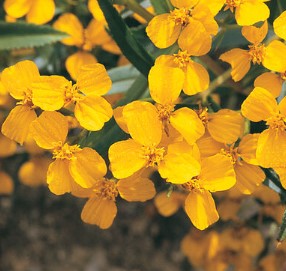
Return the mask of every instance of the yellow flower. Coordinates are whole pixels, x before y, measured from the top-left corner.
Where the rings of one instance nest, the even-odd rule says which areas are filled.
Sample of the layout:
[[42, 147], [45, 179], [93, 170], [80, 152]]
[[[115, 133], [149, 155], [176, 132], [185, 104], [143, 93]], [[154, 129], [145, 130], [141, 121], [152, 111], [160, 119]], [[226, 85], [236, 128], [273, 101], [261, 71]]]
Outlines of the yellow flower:
[[206, 128], [206, 129], [213, 139], [219, 142], [227, 144], [231, 144], [237, 140], [244, 132], [244, 119], [239, 112], [227, 109], [222, 109], [217, 112], [213, 113], [209, 113], [207, 108], [200, 108], [197, 112], [198, 116]]
[[0, 171], [0, 195], [9, 195], [13, 193], [14, 187], [14, 183], [12, 179], [8, 174], [3, 171]]
[[15, 108], [11, 110], [8, 116], [4, 122], [1, 130], [4, 135], [13, 140], [21, 144], [25, 141], [28, 135], [29, 131], [30, 124], [37, 116], [34, 110], [35, 107], [32, 101], [32, 92], [31, 87], [32, 83], [40, 78], [40, 75], [37, 66], [31, 61], [25, 60], [18, 63], [8, 68], [4, 69], [1, 76], [1, 80], [4, 86], [13, 98], [20, 100]]
[[120, 50], [112, 39], [106, 31], [105, 29], [104, 22], [93, 19], [88, 25], [86, 29], [84, 29], [80, 21], [74, 14], [70, 13], [62, 14], [53, 25], [54, 28], [60, 31], [66, 32], [70, 36], [62, 40], [62, 43], [69, 46], [76, 46], [81, 50], [68, 57], [66, 61], [66, 67], [68, 71], [72, 78], [76, 80], [79, 72], [79, 70], [82, 65], [93, 64], [97, 63], [96, 59], [90, 52], [94, 47], [98, 46], [102, 46], [103, 49], [113, 53], [119, 54]]
[[244, 26], [242, 29], [242, 35], [252, 44], [248, 46], [250, 50], [245, 50], [237, 48], [231, 50], [221, 55], [220, 59], [230, 64], [232, 68], [231, 74], [234, 81], [238, 81], [242, 79], [250, 69], [251, 63], [261, 65], [259, 64], [264, 64], [264, 60], [266, 52], [265, 45], [261, 43], [267, 34], [268, 30], [268, 25], [266, 20], [262, 27], [258, 28], [254, 26]]
[[268, 91], [257, 86], [250, 94], [243, 103], [241, 107], [242, 114], [251, 121], [256, 122], [264, 120], [268, 128], [266, 129], [260, 134], [258, 139], [256, 155], [259, 165], [266, 168], [271, 167], [285, 167], [286, 155], [285, 151], [286, 145], [286, 106], [286, 98], [283, 98], [278, 105], [273, 95]]
[[[193, 95], [199, 92], [203, 91], [207, 89], [209, 85], [209, 75], [206, 69], [200, 64], [195, 62], [191, 59], [191, 55], [186, 51], [180, 51], [176, 54], [170, 55], [161, 55], [156, 59], [154, 67], [151, 68], [149, 75], [149, 85], [152, 97], [155, 96], [155, 92], [162, 92], [166, 90], [166, 84], [169, 90], [173, 86], [178, 88], [182, 86], [183, 91], [188, 95]], [[178, 69], [183, 72], [184, 76], [181, 75], [182, 73], [178, 71]], [[159, 80], [160, 77], [163, 80]]]
[[166, 48], [172, 45], [178, 40], [179, 47], [183, 50], [187, 50], [191, 55], [195, 56], [204, 55], [210, 50], [212, 41], [210, 36], [217, 34], [218, 26], [212, 14], [206, 5], [197, 5], [198, 0], [179, 1], [175, 0], [170, 0], [175, 9], [169, 13], [161, 14], [154, 17], [149, 23], [146, 29], [147, 34], [153, 43], [159, 48]]
[[10, 17], [15, 18], [20, 18], [26, 15], [26, 18], [27, 22], [31, 23], [40, 24], [44, 24], [50, 21], [53, 17], [55, 13], [55, 5], [54, 0], [24, 0], [26, 1], [20, 0], [5, 0], [4, 5], [4, 9], [5, 11]]
[[200, 150], [201, 157], [206, 157], [214, 155], [220, 153], [224, 155], [229, 158], [233, 165], [236, 177], [236, 183], [235, 188], [239, 190], [242, 193], [246, 194], [250, 194], [255, 191], [258, 186], [264, 181], [265, 175], [261, 168], [258, 166], [258, 162], [256, 158], [256, 150], [259, 134], [250, 134], [242, 137], [239, 143], [225, 144], [220, 143], [215, 141], [209, 134], [205, 134], [204, 136], [197, 141], [198, 146]]
[[89, 198], [84, 207], [81, 214], [81, 218], [85, 223], [94, 224], [98, 226], [102, 229], [106, 229], [111, 226], [117, 213], [117, 209], [115, 201], [118, 195], [119, 195], [124, 199], [131, 202], [135, 201], [139, 201], [143, 202], [153, 198], [156, 192], [154, 186], [153, 182], [147, 178], [143, 178], [137, 175], [134, 175], [126, 179], [122, 179], [117, 182], [114, 180], [110, 180], [103, 178], [103, 175], [101, 180], [98, 179], [92, 188], [81, 192], [81, 197], [87, 197]]
[[33, 95], [32, 102], [43, 110], [52, 111], [75, 104], [74, 113], [81, 126], [88, 130], [94, 131], [99, 130], [103, 127], [104, 123], [108, 121], [112, 116], [113, 112], [111, 106], [101, 95], [105, 95], [111, 87], [111, 81], [103, 65], [98, 63], [96, 64], [86, 65], [81, 67], [76, 84], [72, 85], [73, 84], [62, 76], [42, 76], [32, 85]]
[[37, 143], [41, 148], [53, 151], [53, 158], [56, 160], [49, 165], [47, 176], [47, 182], [51, 191], [58, 195], [77, 190], [80, 186], [84, 188], [88, 188], [94, 185], [96, 179], [106, 174], [107, 169], [104, 161], [96, 151], [87, 147], [82, 149], [77, 145], [71, 145], [65, 143], [68, 132], [68, 121], [64, 116], [57, 112], [52, 112], [44, 111], [31, 125], [31, 134]]

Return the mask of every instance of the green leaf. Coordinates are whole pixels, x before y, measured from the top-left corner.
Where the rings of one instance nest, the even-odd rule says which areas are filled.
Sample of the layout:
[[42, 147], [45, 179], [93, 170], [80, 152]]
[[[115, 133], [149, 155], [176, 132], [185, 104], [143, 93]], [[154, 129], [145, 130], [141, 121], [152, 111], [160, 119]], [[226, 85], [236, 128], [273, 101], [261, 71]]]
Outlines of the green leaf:
[[60, 32], [47, 25], [40, 26], [38, 25], [19, 22], [14, 23], [0, 22], [0, 50], [6, 50], [24, 48], [28, 48], [41, 46], [62, 40], [64, 38], [69, 36], [62, 32]]
[[116, 10], [108, 0], [97, 0], [104, 14], [109, 27], [110, 32], [115, 41], [120, 48], [122, 52], [129, 61], [147, 78], [150, 68], [154, 65], [154, 60], [146, 50], [141, 45], [134, 37], [131, 31], [124, 22]]
[[173, 7], [170, 2], [169, 0], [160, 0], [162, 1], [155, 0], [151, 0], [151, 3], [154, 8], [156, 14], [160, 14], [167, 13], [171, 10], [173, 9]]

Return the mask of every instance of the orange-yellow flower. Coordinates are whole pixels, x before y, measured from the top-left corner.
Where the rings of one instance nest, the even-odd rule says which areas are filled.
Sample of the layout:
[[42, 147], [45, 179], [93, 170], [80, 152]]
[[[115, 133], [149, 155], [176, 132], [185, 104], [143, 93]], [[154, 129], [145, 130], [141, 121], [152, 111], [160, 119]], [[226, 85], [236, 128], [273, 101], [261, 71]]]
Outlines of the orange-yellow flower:
[[245, 117], [254, 122], [265, 121], [268, 128], [261, 133], [258, 139], [256, 155], [259, 165], [266, 168], [271, 167], [285, 167], [286, 155], [285, 149], [286, 147], [286, 98], [283, 98], [278, 105], [274, 96], [268, 91], [257, 86], [250, 94], [243, 103], [241, 107], [241, 112]]
[[68, 121], [64, 116], [57, 112], [52, 112], [44, 111], [31, 125], [31, 134], [39, 146], [44, 149], [52, 150], [55, 161], [49, 165], [47, 176], [47, 182], [51, 191], [56, 194], [59, 195], [79, 189], [79, 187], [88, 188], [92, 187], [97, 179], [106, 174], [107, 169], [104, 160], [95, 150], [86, 147], [82, 149], [77, 145], [71, 145], [65, 143], [68, 132]]
[[96, 58], [89, 52], [96, 46], [101, 46], [103, 49], [113, 53], [119, 54], [120, 50], [112, 39], [106, 31], [105, 29], [104, 22], [93, 19], [88, 25], [86, 29], [84, 29], [82, 24], [79, 20], [74, 14], [70, 13], [62, 14], [53, 25], [54, 28], [61, 31], [66, 32], [70, 37], [62, 39], [62, 43], [69, 46], [76, 46], [81, 50], [69, 56], [66, 61], [66, 67], [69, 73], [73, 79], [77, 79], [80, 67], [83, 65], [91, 64], [95, 64], [97, 62]]
[[1, 130], [4, 135], [13, 140], [21, 144], [25, 141], [28, 135], [29, 131], [30, 124], [37, 116], [34, 110], [35, 107], [32, 101], [32, 92], [31, 87], [32, 83], [40, 78], [40, 75], [37, 66], [31, 61], [25, 60], [18, 63], [8, 68], [4, 69], [1, 76], [1, 80], [4, 86], [13, 98], [20, 100], [15, 108], [11, 110], [8, 116], [4, 122]]
[[101, 95], [105, 95], [111, 87], [111, 81], [103, 65], [98, 63], [97, 64], [93, 64], [82, 66], [79, 72], [76, 84], [72, 85], [72, 82], [61, 76], [42, 76], [37, 81], [32, 84], [33, 94], [32, 100], [35, 105], [39, 106], [42, 110], [52, 111], [75, 104], [74, 113], [76, 118], [85, 129], [93, 131], [100, 130], [107, 121], [111, 118], [113, 113], [111, 106]]
[[5, 0], [4, 5], [4, 9], [9, 16], [13, 18], [20, 18], [26, 15], [26, 18], [27, 22], [31, 23], [40, 24], [44, 24], [48, 22], [53, 18], [55, 11], [55, 5], [54, 0], [24, 0], [26, 1], [20, 0]]
[[264, 64], [264, 59], [266, 52], [265, 45], [261, 43], [267, 34], [268, 28], [267, 20], [265, 21], [262, 27], [258, 28], [254, 26], [244, 26], [242, 29], [242, 35], [252, 44], [248, 46], [250, 50], [245, 50], [237, 48], [231, 50], [221, 55], [220, 59], [230, 64], [232, 68], [231, 74], [234, 81], [238, 81], [242, 79], [249, 70], [251, 65], [251, 63], [261, 65], [259, 64]]
[[206, 5], [196, 5], [200, 0], [193, 0], [183, 1], [171, 0], [171, 2], [175, 8], [173, 11], [155, 16], [149, 23], [146, 29], [147, 34], [153, 43], [159, 48], [166, 48], [172, 45], [178, 40], [178, 45], [183, 50], [187, 50], [192, 55], [197, 56], [205, 54], [210, 50], [212, 41], [211, 36], [217, 34], [218, 26], [212, 14]]
[[81, 214], [81, 217], [83, 221], [90, 224], [94, 224], [98, 226], [102, 229], [106, 229], [111, 226], [117, 213], [116, 198], [120, 195], [124, 199], [131, 202], [135, 201], [139, 201], [143, 202], [153, 198], [156, 192], [154, 186], [153, 182], [147, 178], [143, 178], [137, 175], [135, 175], [125, 179], [122, 179], [117, 182], [114, 180], [109, 180], [104, 178], [98, 179], [95, 183], [92, 188], [83, 190], [80, 193], [74, 194], [83, 197], [87, 197], [89, 198], [84, 207]]

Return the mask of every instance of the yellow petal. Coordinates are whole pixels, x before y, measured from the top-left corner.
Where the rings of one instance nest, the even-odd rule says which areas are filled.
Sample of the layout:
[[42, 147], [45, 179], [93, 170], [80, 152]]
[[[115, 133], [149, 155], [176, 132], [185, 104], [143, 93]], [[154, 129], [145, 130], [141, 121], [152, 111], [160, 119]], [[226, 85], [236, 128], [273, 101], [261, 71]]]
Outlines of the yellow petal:
[[219, 216], [216, 209], [214, 200], [213, 199], [211, 193], [205, 190], [197, 190], [195, 189], [191, 191], [186, 199], [185, 204], [185, 210], [190, 219], [195, 227], [201, 230], [204, 230], [219, 219]]
[[30, 125], [37, 117], [35, 111], [28, 106], [20, 105], [19, 105], [10, 111], [10, 112], [8, 116], [4, 122], [2, 126], [2, 133], [7, 137], [13, 140], [14, 140], [22, 145], [23, 143], [26, 139], [30, 130]]
[[13, 193], [14, 187], [14, 183], [12, 179], [9, 175], [2, 171], [0, 171], [0, 195], [9, 195]]
[[252, 26], [246, 26], [242, 27], [242, 34], [247, 40], [253, 44], [256, 44], [261, 43], [266, 36], [268, 31], [268, 24], [266, 20], [261, 27]]
[[186, 67], [185, 74], [185, 80], [183, 88], [184, 92], [188, 95], [193, 95], [203, 91], [207, 89], [209, 85], [209, 75], [206, 69], [200, 64], [192, 61], [191, 63], [190, 61]]
[[105, 229], [109, 228], [112, 224], [117, 213], [117, 208], [115, 202], [111, 200], [100, 198], [90, 198], [85, 205], [83, 209], [81, 214], [81, 218], [85, 223], [92, 224], [99, 226], [101, 229]]
[[31, 61], [27, 60], [24, 60], [8, 68], [4, 69], [1, 75], [1, 80], [3, 84], [6, 89], [11, 95], [13, 97], [16, 99], [23, 99], [25, 93], [27, 93], [27, 89], [29, 89], [33, 81], [38, 79], [40, 75], [37, 67], [35, 63]]
[[199, 1], [200, 0], [183, 0], [185, 1], [177, 0], [171, 0], [172, 5], [177, 8], [191, 8], [195, 6]]
[[266, 168], [273, 167], [283, 167], [285, 166], [286, 156], [285, 147], [286, 149], [286, 135], [285, 131], [278, 130], [274, 129], [265, 129], [260, 135], [258, 140], [257, 151], [256, 153], [258, 162], [261, 166]]
[[202, 187], [212, 192], [219, 191], [223, 191], [229, 189], [234, 185], [236, 181], [235, 174], [232, 163], [229, 158], [221, 154], [216, 154], [216, 155], [203, 159], [201, 163], [202, 168], [200, 176], [201, 182]]
[[286, 40], [286, 11], [284, 11], [274, 20], [273, 25], [274, 31], [276, 35], [285, 40]]
[[271, 41], [267, 47], [265, 47], [265, 54], [264, 58], [262, 62], [263, 66], [272, 71], [283, 73], [286, 71], [286, 46], [283, 42], [276, 40], [272, 41], [272, 43]]
[[245, 50], [235, 48], [221, 55], [220, 58], [223, 61], [227, 62], [231, 65], [232, 69], [231, 74], [233, 80], [235, 81], [239, 81], [246, 75], [250, 68], [250, 60], [248, 52]]
[[269, 7], [261, 1], [244, 1], [236, 8], [235, 15], [236, 20], [238, 25], [252, 25], [260, 21], [264, 21], [267, 20], [270, 14]]
[[244, 128], [244, 119], [239, 112], [227, 109], [222, 109], [217, 112], [212, 114], [209, 114], [209, 120], [207, 125], [210, 135], [217, 141], [223, 143], [229, 143], [229, 144], [233, 143], [243, 134]]
[[88, 8], [89, 10], [92, 14], [94, 18], [96, 18], [97, 21], [104, 21], [105, 23], [105, 18], [103, 12], [102, 12], [97, 0], [88, 0]]
[[119, 180], [119, 181], [116, 185], [120, 195], [125, 200], [133, 202], [134, 201], [139, 201], [144, 202], [151, 199], [155, 196], [156, 192], [153, 182], [147, 178], [137, 177], [131, 176], [131, 177], [124, 179]]
[[159, 48], [166, 48], [170, 46], [175, 43], [178, 38], [180, 34], [181, 28], [178, 24], [177, 26], [174, 21], [169, 19], [169, 14], [162, 14], [154, 17], [149, 23], [146, 29], [147, 34], [148, 36], [155, 45]]
[[0, 133], [0, 157], [5, 157], [13, 155], [16, 151], [17, 145], [14, 141], [4, 136]]
[[55, 147], [55, 143], [61, 142], [64, 143], [68, 132], [68, 122], [66, 118], [61, 114], [57, 112], [50, 111], [44, 111], [31, 125], [31, 134], [32, 136], [40, 147], [46, 149], [52, 149]]
[[212, 40], [210, 35], [206, 30], [206, 29], [203, 24], [199, 21], [192, 19], [190, 23], [183, 29], [181, 34], [178, 40], [179, 47], [183, 50], [187, 50], [189, 54], [193, 55], [194, 56], [200, 56], [205, 54], [209, 52], [211, 48], [211, 46]]
[[257, 134], [249, 134], [244, 136], [239, 143], [238, 152], [243, 160], [244, 161], [250, 164], [254, 165], [258, 165], [258, 162], [256, 158], [256, 152], [258, 140], [260, 134], [255, 133]]
[[280, 113], [283, 113], [281, 114], [286, 115], [286, 99], [284, 96], [283, 99], [280, 101], [278, 107], [279, 105], [279, 109]]
[[142, 154], [142, 145], [137, 143], [134, 140], [130, 139], [129, 140], [116, 142], [109, 148], [109, 152], [108, 154], [110, 162], [110, 167], [113, 174], [116, 178], [120, 179], [129, 177], [142, 168], [147, 164], [147, 161]]
[[162, 124], [158, 117], [158, 114], [155, 106], [150, 103], [146, 102], [135, 101], [128, 104], [124, 107], [123, 112], [123, 116], [126, 122], [129, 132], [131, 136], [134, 140], [142, 145], [147, 146], [156, 146], [160, 143], [162, 136]]
[[83, 51], [79, 51], [71, 55], [66, 59], [65, 66], [72, 79], [77, 80], [79, 74], [80, 68], [84, 65], [95, 64], [97, 63], [97, 59], [91, 53]]
[[193, 110], [183, 107], [185, 108], [182, 108], [177, 110], [171, 115], [170, 120], [171, 125], [182, 135], [187, 142], [191, 145], [204, 134], [205, 130], [205, 128], [201, 121], [197, 115]]
[[90, 148], [86, 147], [79, 152], [75, 153], [75, 160], [71, 160], [69, 168], [71, 175], [76, 183], [80, 185], [81, 187], [86, 188], [90, 188], [95, 183], [97, 179], [101, 179], [106, 173], [107, 169], [105, 162], [101, 156], [94, 150]]
[[65, 159], [58, 159], [51, 163], [48, 169], [47, 176], [47, 181], [49, 188], [51, 192], [57, 195], [60, 195], [71, 192], [73, 186], [74, 180], [71, 175], [69, 171], [69, 165], [70, 161]]
[[81, 47], [84, 42], [84, 30], [82, 25], [78, 18], [73, 14], [71, 13], [67, 13], [60, 16], [53, 25], [54, 28], [60, 31], [67, 33], [70, 37], [64, 38], [61, 42], [65, 44], [65, 45]]
[[186, 198], [185, 194], [174, 191], [168, 196], [166, 192], [162, 192], [157, 195], [154, 200], [154, 203], [160, 215], [167, 217], [172, 215], [176, 213], [180, 207], [182, 207]]
[[264, 173], [260, 167], [253, 165], [248, 164], [244, 162], [240, 162], [240, 164], [236, 164], [235, 166], [236, 180], [237, 178], [236, 187], [239, 190], [244, 194], [250, 194], [254, 192], [257, 188], [264, 180], [266, 178]]
[[17, 0], [19, 1], [11, 0], [5, 0], [4, 5], [5, 12], [10, 16], [14, 18], [18, 18], [22, 17], [27, 14], [30, 8], [31, 8], [32, 2], [29, 0]]
[[97, 131], [101, 129], [104, 125], [104, 123], [108, 121], [112, 116], [113, 112], [111, 106], [104, 98], [90, 95], [91, 96], [87, 96], [78, 102], [76, 104], [74, 112], [76, 118], [79, 122], [81, 126], [88, 130], [93, 131]]
[[32, 98], [33, 104], [39, 107], [44, 110], [49, 111], [53, 111], [58, 110], [63, 107], [65, 101], [65, 97], [66, 87], [69, 86], [69, 81], [61, 76], [54, 75], [52, 76], [41, 76], [38, 80], [34, 81], [31, 87], [33, 95]]
[[31, 8], [28, 13], [27, 16], [27, 22], [37, 24], [44, 24], [50, 21], [53, 17], [55, 13], [55, 5], [54, 0], [33, 0], [32, 3]]
[[201, 168], [200, 164], [194, 152], [194, 147], [184, 142], [180, 142], [169, 145], [167, 155], [164, 156], [164, 160], [159, 164], [158, 170], [162, 178], [166, 178], [168, 182], [178, 184], [182, 184], [187, 182], [195, 176], [199, 175]]
[[266, 72], [262, 74], [255, 79], [254, 84], [255, 87], [260, 87], [265, 89], [272, 93], [272, 94], [274, 97], [278, 97], [280, 95], [282, 88], [283, 81], [281, 77], [277, 74], [269, 72]]
[[114, 118], [119, 127], [126, 133], [129, 133], [127, 125], [125, 120], [124, 119], [123, 114], [123, 110], [124, 106], [120, 106], [116, 108], [113, 111]]
[[278, 167], [274, 168], [274, 169], [277, 174], [278, 174], [279, 178], [280, 181], [284, 189], [286, 188], [286, 168], [284, 167]]
[[22, 165], [19, 170], [18, 175], [21, 182], [26, 185], [33, 187], [46, 184], [47, 174], [48, 168], [51, 162], [51, 160], [47, 158], [43, 157], [35, 157], [28, 161], [23, 164]]
[[82, 92], [87, 95], [92, 94], [100, 96], [106, 94], [111, 87], [112, 82], [105, 68], [102, 64], [97, 63], [95, 64], [85, 65], [81, 67], [78, 76], [77, 81], [77, 85]]
[[199, 138], [197, 142], [196, 142], [199, 148], [200, 153], [202, 158], [206, 158], [207, 157], [212, 156], [220, 152], [223, 147], [224, 149], [224, 144], [216, 141], [212, 138], [208, 132], [207, 132], [200, 138]]
[[36, 155], [41, 154], [45, 152], [45, 150], [39, 147], [35, 141], [30, 133], [29, 133], [27, 138], [26, 139], [24, 143], [24, 147], [26, 151], [30, 154], [34, 155], [34, 154]]
[[242, 102], [241, 109], [242, 115], [251, 120], [252, 121], [257, 122], [263, 120], [265, 120], [276, 113], [278, 113], [278, 106], [276, 101], [273, 95], [268, 91], [260, 87], [255, 87], [253, 90], [243, 103]]
[[209, 35], [216, 35], [218, 32], [218, 25], [214, 18], [214, 17], [211, 11], [208, 6], [209, 5], [202, 5], [198, 4], [192, 11], [192, 17], [196, 20], [200, 21], [202, 23]]
[[217, 15], [217, 14], [222, 8], [225, 3], [225, 0], [214, 0], [210, 2], [209, 0], [200, 0], [199, 4], [198, 2], [198, 7], [201, 4], [207, 6], [211, 12], [212, 12], [213, 16]]
[[[181, 91], [183, 87], [185, 76], [184, 72], [179, 68], [174, 68], [163, 65], [155, 64], [151, 69], [148, 76], [149, 87], [151, 96], [154, 101], [160, 104], [174, 104], [178, 98]], [[168, 92], [165, 90], [168, 89]]]

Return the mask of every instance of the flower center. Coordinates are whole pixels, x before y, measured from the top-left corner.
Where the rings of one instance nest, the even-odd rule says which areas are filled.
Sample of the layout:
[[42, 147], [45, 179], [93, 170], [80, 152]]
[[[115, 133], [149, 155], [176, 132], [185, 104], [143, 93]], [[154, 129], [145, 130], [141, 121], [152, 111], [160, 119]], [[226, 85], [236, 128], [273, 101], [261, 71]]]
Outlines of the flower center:
[[270, 127], [269, 128], [278, 130], [283, 131], [285, 131], [286, 129], [286, 116], [282, 114], [279, 113], [271, 117], [266, 120], [266, 124]]
[[221, 149], [220, 152], [221, 153], [226, 156], [229, 157], [233, 165], [237, 164], [236, 163], [240, 164], [242, 160], [242, 159], [239, 153], [238, 152], [238, 148], [233, 146], [235, 145], [234, 144], [229, 146], [227, 144], [226, 147]]
[[241, 3], [243, 1], [241, 0], [226, 0], [225, 3], [226, 7], [225, 10], [230, 9], [233, 13], [234, 8], [238, 7]]
[[174, 110], [174, 105], [172, 104], [168, 104], [164, 105], [160, 104], [156, 104], [156, 108], [158, 113], [158, 116], [163, 125], [164, 129], [165, 133], [166, 131], [167, 136], [169, 136], [169, 130], [168, 126], [169, 124], [169, 120], [171, 115]]
[[182, 188], [188, 191], [191, 191], [195, 189], [196, 190], [201, 190], [202, 188], [200, 184], [199, 183], [199, 176], [195, 176], [197, 177], [194, 177], [188, 182], [181, 185]]
[[159, 164], [163, 159], [165, 151], [165, 147], [159, 148], [151, 146], [142, 146], [144, 160], [145, 159], [147, 160], [147, 164], [146, 167], [153, 167]]
[[201, 120], [204, 125], [205, 126], [206, 126], [209, 120], [208, 113], [208, 109], [206, 108], [200, 108], [200, 109], [196, 111], [196, 112], [198, 116]]
[[81, 100], [82, 100], [83, 96], [84, 96], [80, 91], [77, 85], [76, 84], [72, 85], [72, 83], [70, 80], [69, 85], [65, 86], [65, 104], [67, 104], [71, 102], [77, 102]]
[[191, 16], [192, 16], [192, 9], [182, 8], [177, 9], [177, 8], [172, 11], [170, 11], [169, 19], [175, 22], [176, 25], [181, 25], [183, 27], [187, 26], [189, 24]]
[[105, 199], [115, 201], [116, 197], [118, 196], [118, 192], [115, 181], [106, 179], [104, 179], [96, 182], [96, 183], [93, 187], [93, 191], [96, 197], [100, 197]]
[[191, 55], [186, 52], [188, 51], [179, 51], [178, 54], [174, 54], [172, 55], [176, 58], [174, 58], [174, 62], [180, 67], [178, 68], [183, 68], [187, 66], [187, 65], [191, 60]]
[[22, 100], [16, 103], [19, 104], [24, 105], [30, 107], [30, 108], [34, 108], [35, 107], [32, 101], [32, 91], [29, 89], [28, 89], [24, 92], [24, 96]]
[[62, 146], [62, 142], [59, 142], [54, 145], [56, 145], [53, 151], [53, 158], [56, 159], [65, 159], [70, 160], [75, 159], [75, 158], [74, 154], [81, 151], [81, 147], [80, 149], [79, 145], [73, 145], [71, 146], [66, 143], [63, 145]]
[[260, 65], [262, 62], [265, 56], [265, 46], [262, 44], [255, 45], [255, 44], [253, 45], [248, 45], [249, 49], [248, 53], [253, 64], [257, 64], [256, 63]]

